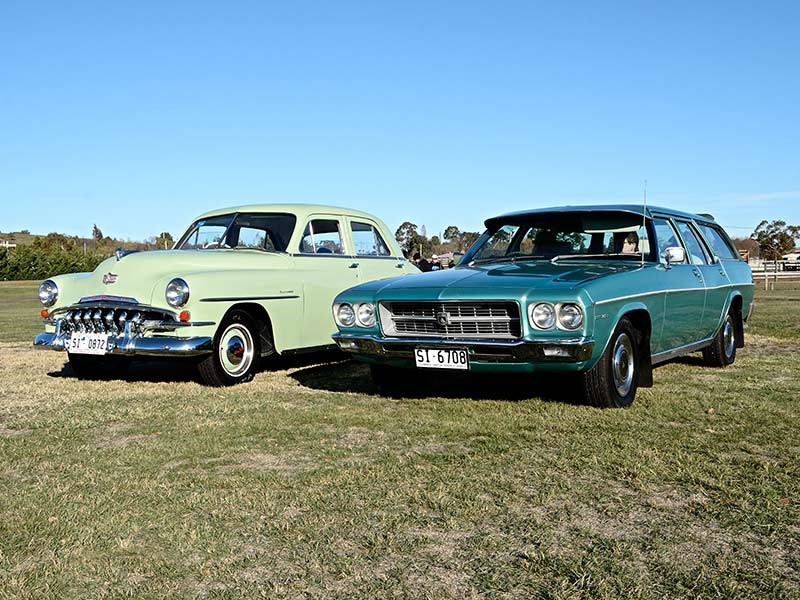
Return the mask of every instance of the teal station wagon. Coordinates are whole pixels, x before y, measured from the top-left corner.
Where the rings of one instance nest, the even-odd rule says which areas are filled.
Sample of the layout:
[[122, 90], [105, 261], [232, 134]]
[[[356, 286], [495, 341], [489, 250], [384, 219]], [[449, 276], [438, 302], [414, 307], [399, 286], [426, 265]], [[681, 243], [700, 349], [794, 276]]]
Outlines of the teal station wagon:
[[119, 253], [100, 264], [94, 272], [60, 275], [44, 281], [39, 289], [46, 329], [33, 340], [37, 347], [66, 351], [72, 368], [79, 376], [115, 376], [126, 368], [131, 357], [195, 357], [202, 380], [209, 385], [229, 385], [251, 380], [261, 358], [333, 347], [330, 336], [337, 330], [329, 309], [336, 294], [358, 283], [420, 271], [405, 259], [385, 224], [368, 213], [328, 206], [294, 204], [242, 206], [218, 210], [199, 216], [170, 251]]
[[625, 407], [632, 403], [638, 387], [652, 386], [652, 366], [690, 352], [702, 351], [705, 364], [722, 368], [735, 360], [736, 349], [744, 345], [744, 324], [753, 308], [753, 282], [750, 267], [741, 260], [730, 239], [713, 218], [654, 207], [618, 205], [540, 209], [488, 218], [485, 231], [454, 269], [358, 285], [338, 295], [332, 308], [339, 331], [334, 338], [341, 349], [370, 364], [373, 379], [382, 390], [398, 389], [412, 381], [405, 369], [446, 369], [496, 373], [573, 372], [580, 382], [585, 401], [598, 406]]

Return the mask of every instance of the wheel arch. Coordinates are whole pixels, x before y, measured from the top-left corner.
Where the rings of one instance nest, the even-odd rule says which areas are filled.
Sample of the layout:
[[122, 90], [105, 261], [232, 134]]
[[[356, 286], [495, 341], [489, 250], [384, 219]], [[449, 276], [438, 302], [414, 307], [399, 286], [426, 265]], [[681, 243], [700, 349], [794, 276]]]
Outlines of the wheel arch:
[[653, 387], [653, 382], [651, 353], [652, 319], [648, 306], [641, 302], [634, 302], [620, 306], [616, 313], [611, 326], [608, 331], [606, 341], [601, 354], [605, 352], [611, 340], [613, 333], [623, 318], [628, 318], [641, 335], [639, 346], [640, 362], [639, 387]]
[[260, 304], [252, 302], [241, 302], [232, 305], [227, 309], [222, 319], [223, 322], [233, 310], [241, 310], [249, 314], [256, 322], [259, 328], [258, 333], [260, 342], [261, 354], [261, 358], [266, 357], [276, 353], [274, 342], [272, 321], [268, 312], [265, 307]]
[[744, 341], [743, 296], [738, 290], [732, 292], [728, 301], [728, 305], [723, 315], [729, 314], [727, 312], [733, 311], [735, 316], [734, 321], [734, 326], [736, 346], [737, 348], [741, 348], [745, 345]]

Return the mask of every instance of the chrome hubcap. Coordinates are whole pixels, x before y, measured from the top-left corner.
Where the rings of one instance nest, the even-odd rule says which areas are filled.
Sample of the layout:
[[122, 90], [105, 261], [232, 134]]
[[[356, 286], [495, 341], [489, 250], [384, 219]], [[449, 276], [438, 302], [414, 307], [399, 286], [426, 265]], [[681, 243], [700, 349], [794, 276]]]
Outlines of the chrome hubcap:
[[252, 336], [247, 328], [239, 324], [232, 324], [226, 328], [221, 337], [218, 349], [220, 364], [227, 373], [232, 376], [238, 376], [247, 371], [252, 363], [254, 352], [254, 346]]
[[619, 395], [623, 397], [627, 395], [632, 387], [635, 369], [633, 348], [631, 340], [626, 333], [622, 333], [617, 338], [614, 345], [612, 359], [612, 373], [616, 390]]
[[733, 354], [735, 346], [735, 335], [734, 328], [731, 317], [728, 316], [725, 322], [723, 332], [723, 346], [726, 357], [730, 358]]

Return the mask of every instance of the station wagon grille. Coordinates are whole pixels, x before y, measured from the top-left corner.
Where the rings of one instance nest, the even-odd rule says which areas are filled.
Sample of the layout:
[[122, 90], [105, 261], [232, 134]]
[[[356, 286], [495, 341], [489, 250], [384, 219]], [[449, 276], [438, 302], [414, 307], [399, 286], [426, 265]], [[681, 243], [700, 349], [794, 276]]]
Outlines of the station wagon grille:
[[480, 302], [380, 302], [381, 325], [385, 336], [392, 337], [429, 337], [459, 339], [517, 339], [521, 337], [519, 306], [513, 302], [494, 301]]
[[118, 336], [123, 334], [127, 325], [131, 333], [135, 334], [140, 332], [145, 323], [155, 321], [175, 321], [174, 317], [171, 313], [150, 307], [135, 304], [131, 305], [122, 305], [118, 303], [92, 303], [87, 305], [82, 303], [70, 307], [56, 316], [56, 321], [60, 326], [61, 334], [69, 334], [74, 332], [89, 333], [98, 333]]

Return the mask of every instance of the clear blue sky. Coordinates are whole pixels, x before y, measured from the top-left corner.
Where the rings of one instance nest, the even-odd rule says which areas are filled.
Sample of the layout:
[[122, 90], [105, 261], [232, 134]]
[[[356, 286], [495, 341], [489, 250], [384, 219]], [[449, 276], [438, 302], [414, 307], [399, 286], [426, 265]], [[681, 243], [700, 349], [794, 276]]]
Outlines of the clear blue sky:
[[177, 235], [198, 212], [239, 203], [285, 201], [332, 203], [370, 210], [395, 227], [408, 218], [435, 234], [449, 224], [478, 230], [486, 217], [500, 212], [567, 203], [640, 202], [643, 179], [647, 179], [650, 202], [714, 215], [735, 235], [746, 235], [762, 218], [800, 221], [800, 6], [797, 2], [279, 2], [0, 2], [0, 228], [88, 235], [95, 221], [107, 235], [139, 239], [167, 229]]

